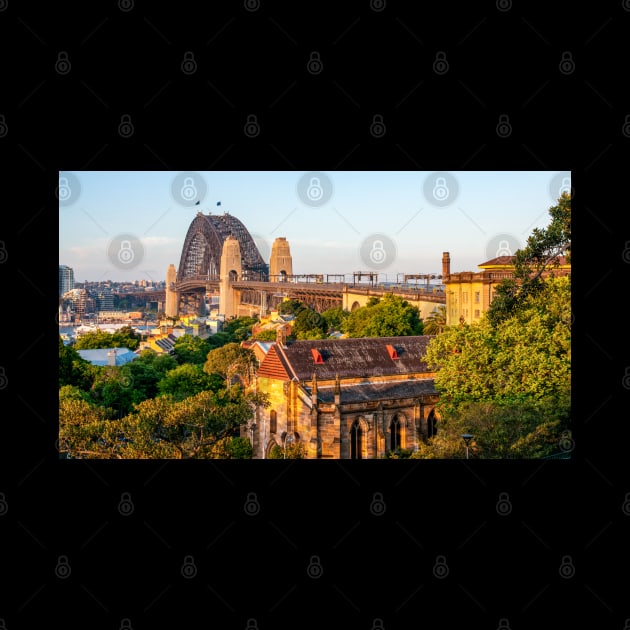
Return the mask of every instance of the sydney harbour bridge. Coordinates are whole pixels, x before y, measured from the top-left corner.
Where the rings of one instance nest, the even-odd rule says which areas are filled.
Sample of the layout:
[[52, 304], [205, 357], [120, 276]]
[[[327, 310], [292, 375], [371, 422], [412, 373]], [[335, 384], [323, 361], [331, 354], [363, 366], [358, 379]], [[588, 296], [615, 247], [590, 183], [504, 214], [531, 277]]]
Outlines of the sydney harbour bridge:
[[[228, 213], [217, 215], [198, 212], [189, 227], [183, 246], [178, 269], [171, 264], [166, 274], [165, 312], [167, 316], [190, 314], [204, 315], [206, 294], [219, 294], [219, 313], [229, 318], [245, 315], [265, 315], [287, 297], [297, 299], [319, 312], [338, 305], [350, 311], [364, 305], [371, 296], [379, 297], [386, 293], [395, 293], [418, 307], [421, 317], [425, 317], [439, 305], [446, 302], [445, 294], [441, 289], [429, 286], [427, 274], [404, 275], [402, 283], [386, 286], [378, 284], [378, 273], [373, 271], [352, 272], [352, 282], [343, 281], [350, 274], [294, 274], [289, 244], [284, 237], [276, 238], [272, 246], [269, 261], [264, 260], [251, 234], [239, 219]], [[427, 278], [426, 286], [412, 285], [408, 281]]]

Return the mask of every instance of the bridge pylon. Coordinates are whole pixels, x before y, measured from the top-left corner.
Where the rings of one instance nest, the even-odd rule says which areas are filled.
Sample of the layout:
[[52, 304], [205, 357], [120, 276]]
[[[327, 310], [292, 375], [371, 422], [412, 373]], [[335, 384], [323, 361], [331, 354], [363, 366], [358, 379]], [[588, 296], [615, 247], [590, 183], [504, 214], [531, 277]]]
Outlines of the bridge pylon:
[[232, 236], [227, 236], [223, 243], [220, 265], [220, 285], [219, 312], [224, 315], [226, 320], [238, 316], [240, 297], [231, 285], [241, 279], [242, 275], [242, 263], [241, 252], [238, 240]]
[[170, 264], [167, 270], [166, 275], [165, 306], [165, 315], [168, 317], [177, 317], [179, 309], [179, 299], [178, 292], [172, 289], [177, 279], [177, 272], [174, 265]]

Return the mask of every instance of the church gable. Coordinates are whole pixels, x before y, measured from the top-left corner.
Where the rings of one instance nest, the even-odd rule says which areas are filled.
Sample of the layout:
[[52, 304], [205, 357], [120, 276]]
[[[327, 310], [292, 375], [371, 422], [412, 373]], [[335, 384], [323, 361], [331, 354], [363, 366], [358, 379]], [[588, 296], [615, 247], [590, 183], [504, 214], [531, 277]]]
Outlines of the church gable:
[[260, 377], [264, 377], [282, 380], [290, 380], [291, 378], [288, 367], [285, 362], [284, 357], [281, 357], [277, 349], [276, 344], [273, 344], [262, 361], [258, 369], [257, 374]]

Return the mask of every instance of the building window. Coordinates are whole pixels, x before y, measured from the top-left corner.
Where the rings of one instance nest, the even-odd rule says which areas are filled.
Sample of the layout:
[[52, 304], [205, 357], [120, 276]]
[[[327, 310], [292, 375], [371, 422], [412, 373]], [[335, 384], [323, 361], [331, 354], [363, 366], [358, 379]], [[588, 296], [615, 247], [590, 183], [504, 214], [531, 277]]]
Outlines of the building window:
[[427, 421], [427, 438], [430, 438], [436, 435], [437, 433], [436, 419], [434, 409], [429, 414]]
[[480, 292], [478, 291], [476, 291], [474, 295], [474, 300], [477, 305], [480, 301]]
[[401, 431], [400, 422], [397, 415], [395, 416], [392, 421], [390, 425], [390, 433], [391, 451], [401, 448]]
[[468, 294], [466, 291], [462, 296], [462, 304], [467, 304], [468, 302]]
[[480, 316], [480, 311], [479, 309], [475, 309], [474, 314], [475, 318], [477, 318], [477, 320]]
[[363, 431], [360, 424], [359, 419], [356, 419], [352, 425], [350, 433], [351, 449], [350, 455], [351, 459], [362, 459], [363, 443]]
[[275, 410], [271, 410], [270, 413], [270, 433], [277, 433], [277, 413]]

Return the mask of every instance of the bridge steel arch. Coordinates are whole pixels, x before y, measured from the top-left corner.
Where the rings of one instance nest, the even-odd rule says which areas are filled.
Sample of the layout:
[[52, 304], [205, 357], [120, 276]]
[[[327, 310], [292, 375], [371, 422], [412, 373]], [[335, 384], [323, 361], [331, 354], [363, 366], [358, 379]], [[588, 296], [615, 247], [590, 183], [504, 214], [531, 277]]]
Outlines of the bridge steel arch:
[[212, 280], [218, 279], [220, 272], [220, 265], [223, 243], [228, 236], [233, 236], [238, 240], [242, 259], [242, 280], [248, 280], [269, 281], [269, 265], [263, 259], [251, 235], [242, 222], [235, 217], [226, 213], [222, 215], [203, 214], [199, 212], [190, 224], [185, 240], [177, 273], [177, 282], [202, 277]]

